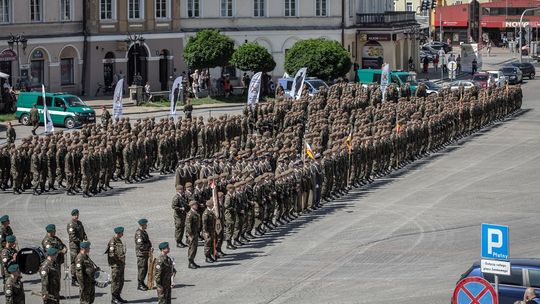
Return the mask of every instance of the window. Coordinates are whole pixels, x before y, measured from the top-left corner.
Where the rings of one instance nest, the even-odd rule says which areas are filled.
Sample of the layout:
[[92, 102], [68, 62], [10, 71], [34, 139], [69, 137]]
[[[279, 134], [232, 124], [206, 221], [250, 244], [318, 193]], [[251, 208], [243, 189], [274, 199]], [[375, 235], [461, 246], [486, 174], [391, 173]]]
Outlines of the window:
[[188, 17], [192, 18], [196, 17], [200, 17], [200, 0], [188, 0]]
[[44, 83], [44, 60], [32, 60], [31, 63], [31, 76], [30, 81], [32, 86], [35, 86], [40, 85]]
[[116, 13], [115, 9], [116, 1], [114, 0], [100, 0], [100, 19], [103, 20], [114, 20], [116, 17]]
[[[41, 95], [37, 97], [37, 106], [43, 106], [43, 98]], [[46, 96], [46, 103], [47, 107], [51, 107], [52, 101], [52, 97]]]
[[54, 107], [59, 108], [63, 108], [65, 105], [64, 101], [62, 100], [64, 99], [58, 98], [54, 98]]
[[31, 0], [30, 3], [30, 15], [31, 21], [35, 22], [38, 21], [42, 21], [42, 15], [41, 4], [41, 0]]
[[327, 16], [327, 0], [316, 0], [316, 16]]
[[[499, 283], [504, 285], [508, 285], [523, 286], [523, 280], [522, 269], [520, 268], [516, 268], [512, 267], [511, 270], [511, 275], [509, 276], [499, 275]], [[494, 275], [492, 274], [483, 273], [484, 278], [489, 282], [493, 283], [494, 281]]]
[[61, 77], [61, 85], [70, 85], [74, 84], [74, 62], [73, 58], [62, 58], [60, 63]]
[[0, 23], [10, 23], [11, 21], [11, 14], [10, 10], [11, 6], [11, 0], [0, 0]]
[[156, 0], [155, 3], [155, 15], [156, 19], [168, 19], [169, 17], [169, 1], [167, 0]]
[[530, 269], [528, 270], [529, 274], [529, 280], [531, 287], [539, 288], [540, 286], [540, 270], [534, 269]]
[[296, 0], [284, 0], [285, 11], [284, 12], [286, 17], [292, 17], [296, 16]]
[[264, 17], [265, 15], [265, 0], [254, 0], [254, 16], [257, 17]]
[[143, 19], [143, 12], [142, 14], [143, 7], [142, 0], [128, 0], [128, 19]]
[[221, 17], [232, 17], [233, 15], [233, 0], [221, 0]]
[[226, 75], [230, 78], [228, 79], [236, 79], [237, 77], [237, 72], [235, 67], [231, 66], [227, 66], [222, 68], [222, 75]]
[[355, 0], [349, 0], [349, 17], [352, 18], [354, 17], [354, 12], [355, 14], [354, 8], [354, 4]]
[[412, 2], [406, 2], [406, 11], [413, 11], [413, 6]]
[[60, 0], [61, 11], [61, 15], [60, 17], [61, 21], [70, 21], [72, 18], [72, 0]]

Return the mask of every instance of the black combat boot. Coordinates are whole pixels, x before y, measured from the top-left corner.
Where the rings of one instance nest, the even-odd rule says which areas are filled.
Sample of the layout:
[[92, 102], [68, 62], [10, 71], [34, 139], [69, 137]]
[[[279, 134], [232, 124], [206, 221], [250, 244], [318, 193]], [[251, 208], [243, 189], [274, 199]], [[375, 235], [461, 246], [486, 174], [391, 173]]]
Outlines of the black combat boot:
[[238, 248], [232, 244], [232, 241], [228, 240], [227, 239], [227, 244], [226, 248], [232, 250], [234, 250]]
[[143, 283], [145, 282], [139, 281], [139, 283], [137, 289], [143, 291], [147, 291], [148, 289], [148, 287]]
[[206, 256], [205, 262], [206, 261], [208, 263], [213, 263], [216, 261], [210, 256]]

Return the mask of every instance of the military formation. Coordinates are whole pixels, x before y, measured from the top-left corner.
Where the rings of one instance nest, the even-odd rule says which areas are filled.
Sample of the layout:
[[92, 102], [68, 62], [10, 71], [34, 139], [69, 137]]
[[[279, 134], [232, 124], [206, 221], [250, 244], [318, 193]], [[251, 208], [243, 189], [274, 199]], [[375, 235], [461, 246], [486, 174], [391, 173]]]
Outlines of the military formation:
[[[107, 116], [101, 124], [86, 125], [80, 130], [26, 138], [18, 145], [10, 144], [0, 149], [0, 186], [17, 194], [30, 189], [37, 195], [63, 187], [69, 196], [81, 192], [86, 198], [110, 190], [110, 181], [119, 180], [129, 183], [142, 181], [155, 173], [164, 174], [174, 173], [176, 190], [171, 205], [175, 231], [174, 239], [177, 247], [188, 247], [187, 258], [189, 269], [200, 268], [195, 261], [199, 240], [203, 243], [206, 263], [214, 263], [225, 255], [222, 246], [230, 250], [246, 245], [252, 239], [318, 208], [328, 201], [344, 195], [351, 189], [366, 184], [481, 128], [512, 114], [521, 107], [522, 95], [520, 86], [491, 87], [484, 90], [444, 89], [437, 95], [426, 96], [424, 87], [419, 87], [413, 96], [400, 93], [411, 89], [390, 87], [383, 93], [378, 85], [364, 86], [358, 84], [339, 83], [296, 101], [280, 97], [276, 101], [245, 108], [242, 115], [224, 115], [204, 122], [202, 118], [185, 119], [143, 119], [132, 123], [126, 117], [114, 123]], [[42, 266], [42, 282], [55, 282], [63, 257], [69, 248], [72, 280], [81, 289], [81, 303], [93, 303], [95, 295], [93, 289], [93, 275], [101, 270], [89, 258], [90, 243], [78, 218], [78, 210], [72, 210], [72, 219], [68, 224], [69, 244], [65, 245], [55, 237], [55, 226], [46, 226], [47, 237], [43, 244], [47, 257]], [[159, 257], [153, 258], [153, 246], [147, 231], [148, 220], [141, 218], [134, 238], [138, 273], [138, 290], [148, 290], [148, 276], [157, 289], [159, 303], [171, 303], [171, 281], [175, 271], [168, 242], [159, 244]], [[125, 303], [121, 296], [126, 262], [122, 227], [117, 227], [106, 251], [111, 270], [113, 303]], [[3, 275], [15, 295], [16, 286], [22, 287], [17, 270], [9, 263], [2, 265]], [[4, 250], [12, 248], [15, 241], [7, 219], [3, 217], [1, 234]], [[41, 294], [54, 301], [59, 297], [55, 284], [46, 283]]]

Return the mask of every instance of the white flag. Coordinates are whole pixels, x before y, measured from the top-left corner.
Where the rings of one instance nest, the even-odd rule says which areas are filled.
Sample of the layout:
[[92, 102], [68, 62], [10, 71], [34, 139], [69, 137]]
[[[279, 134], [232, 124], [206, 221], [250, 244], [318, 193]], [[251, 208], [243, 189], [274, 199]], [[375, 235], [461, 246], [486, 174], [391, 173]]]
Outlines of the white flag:
[[260, 94], [261, 82], [262, 72], [259, 72], [254, 75], [253, 76], [250, 83], [248, 91], [248, 97], [247, 102], [250, 107], [251, 107], [258, 103]]
[[123, 108], [122, 100], [123, 92], [123, 87], [124, 79], [120, 79], [117, 83], [115, 89], [113, 99], [113, 117], [115, 121], [121, 117], [122, 116]]
[[294, 78], [293, 84], [292, 86], [290, 95], [293, 99], [298, 100], [301, 96], [303, 90], [305, 78], [307, 73], [307, 68], [305, 67], [299, 70], [296, 74]]
[[44, 121], [45, 133], [50, 133], [54, 132], [54, 126], [51, 118], [50, 113], [47, 108], [46, 100], [46, 96], [45, 89], [44, 85], [42, 83], [42, 97], [44, 108], [43, 107]]
[[388, 64], [384, 64], [382, 68], [381, 77], [381, 81], [380, 88], [382, 92], [382, 100], [385, 101], [386, 89], [390, 81], [390, 65]]
[[180, 76], [175, 79], [175, 80], [171, 88], [170, 96], [169, 98], [171, 103], [170, 108], [170, 115], [176, 115], [178, 99], [183, 90], [182, 82], [183, 78], [184, 77]]

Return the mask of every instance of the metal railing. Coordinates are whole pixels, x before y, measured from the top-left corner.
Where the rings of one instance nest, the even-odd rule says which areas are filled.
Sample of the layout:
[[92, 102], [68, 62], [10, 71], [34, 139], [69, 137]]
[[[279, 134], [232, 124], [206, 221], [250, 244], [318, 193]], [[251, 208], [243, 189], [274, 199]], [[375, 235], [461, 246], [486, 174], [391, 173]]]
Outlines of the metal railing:
[[397, 12], [389, 11], [384, 13], [375, 13], [357, 14], [356, 19], [356, 24], [367, 25], [384, 25], [386, 26], [397, 23], [401, 24], [406, 23], [412, 23], [416, 22], [415, 12]]

